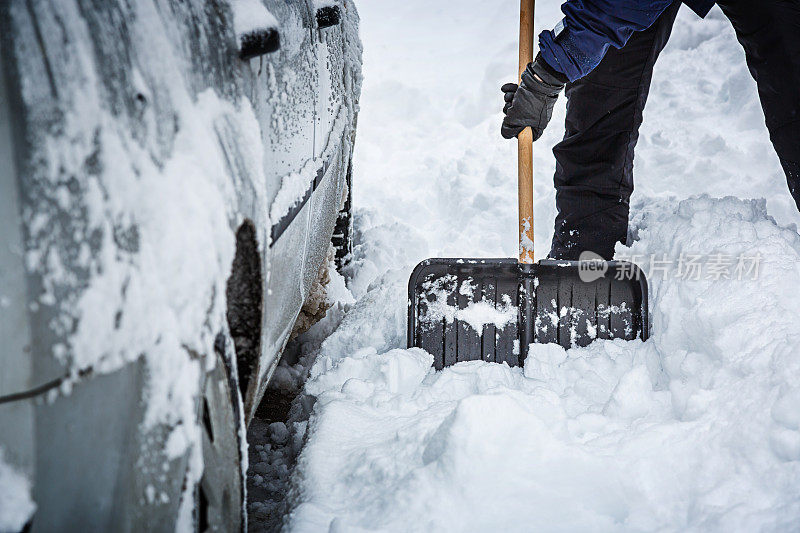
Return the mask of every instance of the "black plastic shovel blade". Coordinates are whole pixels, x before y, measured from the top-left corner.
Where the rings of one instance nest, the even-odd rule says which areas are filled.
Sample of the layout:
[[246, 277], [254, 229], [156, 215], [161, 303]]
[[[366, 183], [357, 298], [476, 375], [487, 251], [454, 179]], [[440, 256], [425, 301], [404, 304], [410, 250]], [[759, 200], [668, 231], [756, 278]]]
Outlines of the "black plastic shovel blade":
[[530, 343], [556, 343], [566, 348], [587, 345], [596, 339], [647, 339], [649, 335], [647, 281], [642, 271], [634, 264], [623, 261], [561, 261], [545, 260], [533, 265], [521, 265], [514, 259], [427, 259], [416, 267], [409, 280], [408, 347], [421, 347], [433, 355], [435, 368], [440, 369], [458, 362], [475, 360], [522, 365]]

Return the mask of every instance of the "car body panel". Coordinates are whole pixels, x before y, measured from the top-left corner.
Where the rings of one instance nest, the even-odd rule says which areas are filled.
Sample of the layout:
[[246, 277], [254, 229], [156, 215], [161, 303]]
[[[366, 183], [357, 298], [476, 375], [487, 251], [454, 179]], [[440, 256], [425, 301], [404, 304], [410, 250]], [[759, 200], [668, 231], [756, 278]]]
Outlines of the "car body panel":
[[[3, 355], [0, 359], [0, 397], [33, 388], [37, 385], [32, 379], [32, 360], [30, 356], [31, 337], [28, 316], [27, 286], [23, 252], [23, 228], [18, 216], [19, 211], [19, 196], [15, 170], [16, 164], [13, 144], [14, 118], [10, 109], [13, 103], [6, 89], [2, 39], [0, 39], [0, 161], [4, 162], [0, 167], [0, 266], [0, 336], [3, 340]], [[33, 439], [33, 406], [30, 400], [0, 404], [0, 427], [15, 428], [2, 438], [3, 457], [17, 469], [29, 475], [33, 474], [34, 452], [30, 445]]]
[[[204, 377], [213, 368], [215, 339], [228, 335], [224, 295], [234, 253], [235, 231], [247, 220], [255, 225], [263, 282], [261, 343], [256, 373], [244, 396], [245, 416], [256, 407], [327, 251], [345, 185], [360, 84], [360, 47], [356, 32], [358, 18], [351, 0], [343, 0], [343, 25], [321, 30], [315, 27], [312, 1], [263, 0], [278, 21], [282, 46], [276, 53], [241, 62], [232, 21], [232, 4], [226, 0], [107, 0], [9, 0], [0, 6], [0, 156], [16, 164], [0, 168], [0, 220], [3, 224], [0, 257], [0, 329], [5, 339], [0, 358], [0, 458], [31, 477], [36, 511], [32, 531], [49, 531], [60, 525], [85, 530], [159, 530], [191, 527], [192, 489], [202, 473], [196, 408]], [[277, 239], [270, 239], [275, 223], [269, 214], [286, 179], [301, 168], [328, 169], [309, 183], [309, 196]], [[236, 373], [235, 354], [226, 350], [225, 360]]]
[[[47, 512], [38, 512], [31, 531], [136, 531], [145, 526], [150, 530], [161, 530], [178, 512], [181, 499], [161, 497], [168, 494], [180, 495], [189, 456], [183, 455], [171, 460], [160, 454], [150, 453], [151, 443], [165, 440], [165, 435], [146, 434], [138, 431], [142, 420], [129, 417], [143, 414], [138, 405], [146, 400], [141, 396], [145, 390], [144, 364], [140, 362], [124, 367], [118, 371], [88, 380], [75, 387], [70, 396], [37, 406], [36, 421], [36, 443], [47, 443], [54, 436], [58, 437], [57, 448], [66, 453], [38, 453], [33, 498], [39, 508]], [[83, 409], [83, 417], [74, 417], [75, 409]], [[109, 391], [114, 391], [115, 401], [109, 402]], [[87, 445], [87, 436], [91, 437], [91, 445]]]

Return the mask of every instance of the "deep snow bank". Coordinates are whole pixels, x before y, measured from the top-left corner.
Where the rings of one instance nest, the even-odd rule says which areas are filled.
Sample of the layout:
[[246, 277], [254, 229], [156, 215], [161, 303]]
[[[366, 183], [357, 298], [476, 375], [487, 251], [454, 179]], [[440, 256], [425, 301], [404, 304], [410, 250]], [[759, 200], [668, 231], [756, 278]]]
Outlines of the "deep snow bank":
[[[634, 258], [650, 276], [653, 337], [647, 343], [607, 341], [568, 351], [552, 346], [534, 346], [522, 370], [476, 361], [433, 373], [429, 354], [405, 347], [406, 281], [413, 265], [427, 255], [514, 256], [516, 241], [514, 146], [499, 139], [500, 83], [515, 71], [516, 2], [468, 2], [454, 14], [449, 6], [412, 1], [402, 6], [366, 3], [361, 10], [365, 44], [365, 83], [356, 160], [357, 242], [349, 287], [356, 300], [321, 347], [305, 390], [317, 400], [294, 478], [294, 508], [288, 524], [295, 531], [410, 530], [602, 530], [792, 530], [800, 521], [800, 368], [797, 288], [800, 284], [800, 238], [793, 223], [799, 221], [768, 142], [755, 91], [729, 25], [717, 9], [703, 22], [684, 10], [657, 69], [636, 161], [638, 187], [632, 210], [632, 247], [618, 247], [618, 255]], [[550, 129], [536, 147], [536, 247], [540, 257], [547, 251], [554, 212], [551, 147], [563, 133], [563, 99]], [[558, 20], [557, 1], [537, 6], [539, 28]], [[684, 275], [685, 259], [699, 256], [699, 277]], [[389, 45], [412, 33], [407, 47]], [[736, 270], [742, 257], [757, 268]]]

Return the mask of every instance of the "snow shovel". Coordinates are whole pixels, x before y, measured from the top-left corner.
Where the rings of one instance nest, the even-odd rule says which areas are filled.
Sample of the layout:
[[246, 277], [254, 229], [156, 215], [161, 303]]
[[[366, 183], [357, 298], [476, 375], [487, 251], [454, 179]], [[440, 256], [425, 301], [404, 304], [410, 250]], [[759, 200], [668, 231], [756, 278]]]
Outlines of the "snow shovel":
[[[649, 329], [646, 277], [637, 266], [629, 262], [597, 259], [574, 261], [545, 260], [533, 262], [533, 147], [531, 130], [527, 127], [518, 137], [519, 259], [427, 259], [417, 266], [410, 277], [408, 303], [408, 346], [421, 348], [434, 355], [434, 365], [437, 370], [462, 361], [480, 360], [522, 366], [530, 343], [555, 343], [567, 348], [587, 345], [596, 339], [648, 339]], [[521, 0], [520, 21], [519, 76], [533, 58], [533, 28], [534, 0]]]

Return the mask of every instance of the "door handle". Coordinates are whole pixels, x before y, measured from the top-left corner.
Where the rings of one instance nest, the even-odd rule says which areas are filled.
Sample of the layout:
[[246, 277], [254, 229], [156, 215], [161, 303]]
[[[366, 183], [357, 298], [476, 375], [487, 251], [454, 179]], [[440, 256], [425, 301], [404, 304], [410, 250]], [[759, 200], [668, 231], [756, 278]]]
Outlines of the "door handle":
[[261, 28], [241, 34], [239, 48], [239, 58], [242, 60], [248, 60], [265, 54], [272, 53], [280, 49], [281, 45], [279, 32], [277, 28]]

